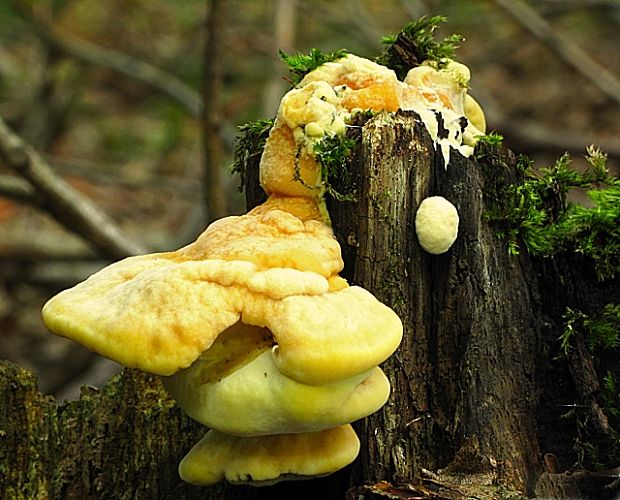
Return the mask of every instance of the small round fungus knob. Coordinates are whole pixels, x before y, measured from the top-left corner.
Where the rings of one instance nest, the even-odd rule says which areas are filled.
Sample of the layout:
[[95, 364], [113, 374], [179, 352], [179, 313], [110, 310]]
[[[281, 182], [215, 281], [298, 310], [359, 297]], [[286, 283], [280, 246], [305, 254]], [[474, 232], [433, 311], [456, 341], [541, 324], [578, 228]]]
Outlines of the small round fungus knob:
[[306, 125], [304, 129], [307, 136], [314, 137], [319, 137], [324, 136], [325, 132], [323, 128], [319, 123], [315, 122], [311, 122]]
[[474, 127], [482, 134], [486, 134], [486, 119], [483, 111], [480, 105], [474, 98], [467, 94], [464, 100], [464, 108], [465, 116]]
[[433, 196], [423, 200], [416, 213], [415, 224], [416, 231], [419, 243], [426, 252], [433, 254], [440, 254], [446, 252], [452, 245], [456, 239], [458, 231], [459, 217], [456, 207], [448, 200], [440, 196]]

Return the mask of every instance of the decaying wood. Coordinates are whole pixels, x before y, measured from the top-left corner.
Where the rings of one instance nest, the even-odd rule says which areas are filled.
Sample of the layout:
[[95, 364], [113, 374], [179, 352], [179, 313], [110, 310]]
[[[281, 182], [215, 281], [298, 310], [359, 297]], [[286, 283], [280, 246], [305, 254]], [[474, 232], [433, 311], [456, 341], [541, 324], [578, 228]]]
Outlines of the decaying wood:
[[[384, 364], [393, 387], [392, 397], [383, 409], [360, 424], [366, 446], [356, 468], [356, 484], [364, 480], [419, 481], [421, 468], [446, 468], [455, 474], [476, 474], [523, 491], [531, 491], [539, 472], [537, 443], [531, 437], [534, 421], [536, 387], [534, 377], [538, 334], [532, 312], [536, 307], [529, 287], [530, 272], [524, 259], [510, 258], [483, 217], [484, 172], [477, 164], [454, 153], [448, 169], [435, 153], [426, 130], [414, 114], [380, 115], [365, 125], [358, 165], [364, 165], [364, 174], [359, 176], [359, 205], [334, 214], [334, 226], [347, 259], [347, 278], [369, 289], [396, 310], [405, 324], [405, 336], [397, 353]], [[416, 208], [425, 196], [441, 195], [455, 203], [460, 215], [459, 237], [449, 253], [437, 256], [426, 254], [416, 241], [414, 221]]]
[[[161, 389], [155, 378], [129, 370], [99, 391], [87, 390], [80, 401], [61, 406], [37, 392], [32, 376], [6, 363], [0, 366], [0, 488], [18, 498], [191, 498], [239, 500], [417, 498], [494, 498], [498, 486], [531, 494], [543, 480], [541, 443], [552, 446], [540, 436], [556, 421], [539, 420], [540, 395], [551, 389], [540, 380], [549, 375], [549, 354], [541, 330], [556, 321], [559, 308], [540, 292], [542, 276], [567, 272], [556, 266], [534, 266], [526, 256], [511, 257], [483, 217], [491, 177], [506, 174], [454, 153], [447, 169], [422, 124], [414, 113], [378, 114], [362, 127], [352, 167], [356, 180], [358, 202], [333, 202], [330, 207], [334, 229], [343, 251], [346, 279], [369, 289], [398, 312], [406, 329], [401, 347], [383, 366], [394, 388], [386, 407], [355, 425], [362, 442], [362, 453], [353, 465], [329, 477], [262, 488], [222, 486], [201, 489], [182, 484], [176, 473], [178, 461], [205, 430], [182, 415]], [[460, 215], [459, 237], [450, 251], [438, 257], [424, 253], [417, 242], [414, 224], [415, 210], [424, 197], [442, 194], [456, 205]], [[257, 187], [257, 156], [253, 157], [247, 177], [249, 208], [260, 202], [263, 194]]]
[[85, 388], [80, 400], [59, 406], [53, 398], [41, 394], [38, 390], [35, 377], [30, 373], [7, 362], [1, 362], [0, 368], [0, 497], [8, 499], [75, 499], [94, 498], [125, 499], [134, 498], [193, 499], [202, 498], [204, 492], [181, 482], [173, 464], [177, 463], [191, 445], [201, 436], [204, 429], [184, 416], [163, 391], [157, 378], [132, 370], [126, 370], [122, 376], [113, 378], [102, 391]]

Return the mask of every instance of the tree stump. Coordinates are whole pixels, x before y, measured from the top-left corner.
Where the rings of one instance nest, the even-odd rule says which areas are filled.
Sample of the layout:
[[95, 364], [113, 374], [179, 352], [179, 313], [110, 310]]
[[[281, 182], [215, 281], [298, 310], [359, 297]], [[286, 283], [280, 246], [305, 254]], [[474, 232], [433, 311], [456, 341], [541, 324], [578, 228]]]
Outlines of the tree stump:
[[163, 390], [158, 378], [133, 370], [128, 370], [110, 380], [102, 390], [84, 388], [80, 400], [60, 406], [51, 397], [43, 395], [38, 391], [35, 377], [31, 373], [4, 361], [0, 366], [0, 499], [77, 499], [90, 498], [113, 499], [147, 498], [176, 499], [181, 498], [194, 499], [203, 498], [204, 492], [181, 482], [174, 466], [203, 431], [200, 426], [184, 416]]
[[[541, 410], [557, 388], [553, 385], [549, 333], [556, 331], [563, 315], [560, 305], [567, 297], [600, 302], [608, 292], [620, 296], [617, 281], [606, 291], [570, 263], [541, 263], [524, 255], [512, 257], [484, 217], [497, 182], [507, 182], [514, 173], [513, 157], [466, 159], [453, 150], [447, 169], [415, 112], [391, 114], [378, 114], [352, 133], [359, 139], [351, 164], [358, 202], [330, 202], [330, 214], [345, 260], [344, 278], [368, 289], [400, 315], [406, 331], [400, 349], [382, 365], [392, 384], [392, 393], [386, 407], [355, 425], [362, 442], [362, 452], [353, 465], [327, 478], [258, 488], [223, 485], [200, 489], [182, 483], [177, 474], [177, 463], [206, 429], [184, 417], [154, 377], [128, 370], [100, 390], [85, 389], [81, 400], [61, 406], [37, 391], [34, 377], [7, 363], [0, 365], [0, 498], [102, 498], [307, 499], [446, 498], [497, 498], [498, 487], [533, 494], [542, 471], [542, 447], [570, 447], [557, 424], [559, 412]], [[459, 237], [448, 252], [439, 256], [425, 253], [416, 240], [414, 221], [416, 209], [426, 196], [443, 195], [457, 207], [460, 217]], [[262, 201], [258, 181], [258, 156], [254, 155], [247, 166], [248, 208]], [[579, 284], [562, 289], [560, 298], [555, 294], [559, 281], [567, 279]]]

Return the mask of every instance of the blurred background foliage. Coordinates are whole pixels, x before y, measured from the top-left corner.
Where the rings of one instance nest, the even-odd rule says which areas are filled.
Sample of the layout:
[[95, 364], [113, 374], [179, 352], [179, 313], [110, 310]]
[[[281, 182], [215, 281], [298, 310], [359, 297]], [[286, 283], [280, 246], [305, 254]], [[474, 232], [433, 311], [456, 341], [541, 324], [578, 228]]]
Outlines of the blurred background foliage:
[[[558, 52], [557, 38], [532, 34], [530, 21], [506, 7], [506, 0], [312, 0], [224, 0], [219, 3], [218, 42], [213, 58], [204, 57], [211, 1], [190, 0], [3, 0], [0, 4], [0, 115], [15, 132], [40, 152], [58, 175], [95, 202], [132, 238], [153, 251], [176, 248], [193, 240], [213, 217], [245, 212], [238, 179], [227, 175], [238, 125], [275, 115], [280, 98], [289, 86], [277, 50], [307, 52], [314, 47], [327, 51], [343, 48], [371, 59], [381, 51], [380, 37], [397, 33], [404, 24], [423, 15], [445, 15], [448, 19], [438, 36], [460, 33], [465, 39], [456, 55], [472, 70], [471, 92], [486, 110], [490, 130], [500, 131], [508, 147], [531, 156], [539, 164], [551, 164], [567, 150], [578, 165], [587, 145], [594, 143], [608, 152], [612, 169], [620, 162], [620, 92], [602, 91], [596, 73], [585, 76], [578, 70], [591, 61], [620, 79], [620, 0], [539, 0], [522, 3], [557, 36], [582, 49], [578, 54]], [[76, 396], [76, 387], [83, 382], [99, 384], [117, 367], [46, 333], [40, 319], [40, 307], [50, 295], [85, 278], [108, 262], [91, 245], [27, 202], [17, 200], [15, 185], [23, 182], [9, 166], [0, 164], [0, 356], [37, 371], [42, 389], [63, 398]], [[207, 154], [211, 167], [222, 173], [223, 214], [207, 213], [204, 192], [205, 129], [220, 150], [216, 156]], [[205, 86], [204, 78], [217, 78], [219, 85]], [[212, 121], [210, 129], [204, 126], [205, 115]]]

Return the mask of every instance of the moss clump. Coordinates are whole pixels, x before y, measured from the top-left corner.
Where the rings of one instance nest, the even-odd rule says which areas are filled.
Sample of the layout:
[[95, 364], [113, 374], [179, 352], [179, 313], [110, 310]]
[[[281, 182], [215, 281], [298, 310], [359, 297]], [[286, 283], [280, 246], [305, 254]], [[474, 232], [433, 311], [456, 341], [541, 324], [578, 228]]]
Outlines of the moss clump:
[[475, 157], [479, 159], [484, 156], [485, 151], [492, 150], [496, 150], [503, 145], [504, 137], [500, 134], [494, 131], [490, 132], [490, 133], [483, 135], [477, 137], [476, 148], [476, 153]]
[[348, 53], [345, 49], [341, 49], [334, 51], [325, 53], [313, 47], [308, 54], [287, 54], [281, 50], [279, 52], [280, 58], [291, 73], [291, 82], [294, 86], [301, 82], [305, 75], [322, 65], [345, 57]]
[[616, 466], [620, 458], [620, 417], [620, 402], [619, 383], [620, 371], [616, 361], [620, 352], [620, 304], [611, 303], [590, 315], [578, 310], [567, 308], [564, 318], [564, 327], [560, 337], [562, 357], [570, 357], [576, 342], [583, 342], [592, 357], [600, 387], [591, 387], [592, 395], [607, 420], [607, 429], [603, 433], [592, 421], [592, 400], [582, 401], [562, 417], [574, 420], [576, 425], [576, 435], [573, 442], [573, 447], [576, 452], [579, 465], [592, 469], [598, 470]]
[[264, 148], [265, 142], [274, 123], [274, 119], [265, 119], [247, 123], [238, 127], [240, 135], [235, 138], [234, 159], [230, 169], [231, 174], [239, 173], [240, 177], [240, 181], [239, 192], [244, 190], [246, 179], [246, 171], [248, 163], [253, 159], [261, 155]]
[[580, 311], [568, 308], [564, 317], [565, 321], [565, 326], [562, 334], [560, 338], [563, 352], [567, 354], [571, 347], [571, 341], [576, 330], [582, 330], [585, 334], [585, 341], [590, 351], [593, 352], [599, 349], [620, 349], [620, 304], [608, 304], [593, 317], [592, 317]]
[[435, 40], [435, 30], [448, 19], [442, 16], [424, 16], [417, 20], [406, 24], [399, 34], [384, 37], [381, 41], [386, 45], [386, 49], [376, 58], [376, 62], [394, 70], [399, 79], [403, 79], [411, 68], [417, 66], [426, 60], [435, 61], [440, 67], [449, 59], [454, 59], [458, 44], [463, 41], [463, 36], [456, 34], [452, 34], [440, 41]]
[[[518, 254], [524, 247], [529, 254], [546, 257], [563, 252], [581, 254], [593, 260], [598, 278], [602, 280], [614, 277], [620, 270], [620, 179], [609, 173], [606, 167], [606, 155], [590, 146], [586, 158], [590, 167], [582, 173], [570, 168], [570, 158], [566, 153], [551, 167], [535, 172], [531, 161], [525, 157], [519, 157], [517, 167], [520, 180], [499, 190], [493, 207], [486, 216], [500, 225], [499, 236], [505, 238], [510, 254]], [[567, 202], [567, 194], [574, 188], [587, 189], [589, 198], [594, 202], [594, 208]]]
[[314, 145], [314, 153], [317, 161], [321, 167], [321, 177], [324, 183], [325, 193], [338, 201], [356, 201], [352, 176], [348, 164], [353, 149], [356, 143], [355, 139], [333, 135], [326, 135]]
[[321, 169], [321, 184], [314, 186], [307, 184], [301, 176], [300, 168], [297, 160], [304, 150], [300, 145], [298, 149], [293, 180], [299, 182], [307, 188], [319, 190], [321, 197], [326, 194], [338, 201], [356, 201], [351, 173], [348, 167], [348, 162], [352, 151], [357, 141], [346, 136], [339, 136], [335, 134], [327, 134], [313, 144], [312, 151]]

